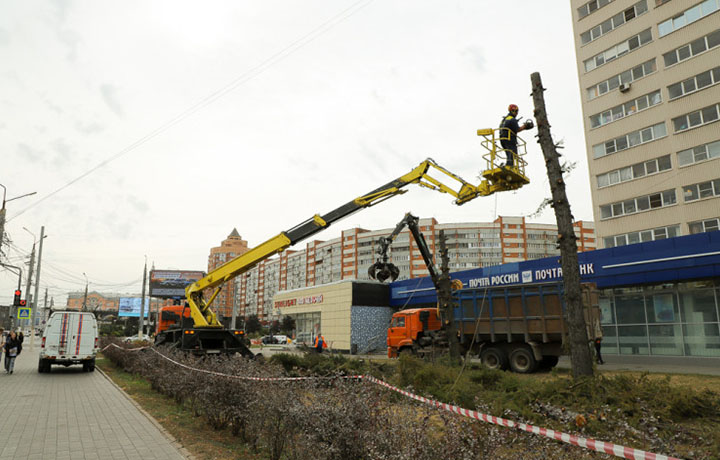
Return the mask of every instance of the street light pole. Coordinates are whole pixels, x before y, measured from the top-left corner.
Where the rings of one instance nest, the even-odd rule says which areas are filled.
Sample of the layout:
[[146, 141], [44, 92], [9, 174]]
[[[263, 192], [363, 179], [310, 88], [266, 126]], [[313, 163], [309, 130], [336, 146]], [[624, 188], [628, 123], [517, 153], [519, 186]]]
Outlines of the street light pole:
[[144, 324], [145, 302], [145, 291], [147, 272], [147, 258], [145, 258], [145, 261], [143, 277], [143, 282], [141, 292], [141, 302], [140, 311], [139, 326], [138, 337], [141, 341], [144, 339], [143, 334]]

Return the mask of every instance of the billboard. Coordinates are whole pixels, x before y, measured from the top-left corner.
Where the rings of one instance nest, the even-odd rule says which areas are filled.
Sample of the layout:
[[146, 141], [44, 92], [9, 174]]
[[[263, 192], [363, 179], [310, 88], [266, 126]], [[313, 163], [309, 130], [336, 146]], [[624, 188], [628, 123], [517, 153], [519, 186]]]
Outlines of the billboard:
[[[140, 317], [141, 302], [141, 298], [137, 297], [130, 298], [128, 297], [121, 297], [119, 300], [119, 306], [118, 317]], [[145, 301], [144, 317], [148, 317], [149, 305], [149, 298], [146, 298]]]
[[152, 270], [150, 273], [150, 282], [149, 295], [158, 298], [185, 298], [185, 287], [199, 280], [205, 276], [205, 272], [199, 271], [171, 270]]

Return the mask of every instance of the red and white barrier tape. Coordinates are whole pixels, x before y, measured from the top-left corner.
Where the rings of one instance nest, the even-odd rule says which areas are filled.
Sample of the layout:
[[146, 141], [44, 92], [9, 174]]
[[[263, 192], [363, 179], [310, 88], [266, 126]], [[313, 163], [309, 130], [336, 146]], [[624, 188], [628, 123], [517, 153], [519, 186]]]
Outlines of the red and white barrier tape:
[[360, 376], [364, 379], [410, 398], [441, 409], [466, 417], [485, 422], [510, 428], [514, 428], [531, 433], [541, 435], [552, 439], [599, 452], [605, 453], [632, 460], [680, 460], [676, 458], [648, 452], [615, 444], [582, 437], [514, 421], [466, 409], [453, 405], [430, 399], [402, 390], [372, 376]]
[[149, 348], [163, 358], [179, 366], [189, 370], [222, 377], [240, 380], [261, 381], [292, 381], [342, 378], [347, 379], [365, 380], [381, 386], [415, 400], [465, 417], [492, 424], [516, 429], [587, 449], [631, 460], [681, 460], [677, 458], [644, 451], [607, 442], [582, 437], [531, 425], [462, 408], [457, 406], [426, 398], [393, 386], [384, 381], [368, 375], [357, 375], [334, 377], [276, 377], [272, 378], [236, 376], [192, 367], [178, 362], [164, 355], [152, 347], [146, 347], [127, 349], [111, 344], [100, 350], [103, 351], [111, 346], [130, 351], [136, 351]]

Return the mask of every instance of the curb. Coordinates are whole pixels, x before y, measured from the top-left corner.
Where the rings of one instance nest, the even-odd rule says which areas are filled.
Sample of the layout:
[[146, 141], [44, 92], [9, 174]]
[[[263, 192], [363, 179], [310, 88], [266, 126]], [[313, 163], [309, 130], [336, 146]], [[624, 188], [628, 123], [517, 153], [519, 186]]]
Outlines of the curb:
[[171, 444], [186, 460], [197, 460], [197, 458], [191, 453], [169, 432], [155, 418], [142, 408], [142, 406], [129, 395], [120, 387], [105, 373], [98, 367], [96, 366], [96, 371], [98, 372], [126, 398], [132, 405], [152, 423]]

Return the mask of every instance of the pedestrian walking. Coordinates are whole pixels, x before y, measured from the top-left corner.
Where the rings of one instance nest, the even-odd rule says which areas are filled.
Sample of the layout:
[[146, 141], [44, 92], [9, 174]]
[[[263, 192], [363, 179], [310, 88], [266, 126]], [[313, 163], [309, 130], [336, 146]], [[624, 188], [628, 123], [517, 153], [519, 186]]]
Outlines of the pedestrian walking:
[[12, 331], [7, 339], [4, 344], [3, 349], [5, 352], [5, 367], [6, 373], [11, 374], [13, 373], [15, 360], [22, 350], [22, 344], [19, 339], [16, 333]]
[[600, 364], [604, 364], [601, 353], [602, 337], [599, 337], [594, 340], [594, 347], [595, 345], [597, 363]]
[[592, 322], [592, 328], [589, 335], [593, 343], [595, 350], [595, 356], [597, 364], [604, 364], [604, 360], [602, 359], [601, 350], [603, 335], [602, 328], [600, 322], [600, 317], [595, 317]]

